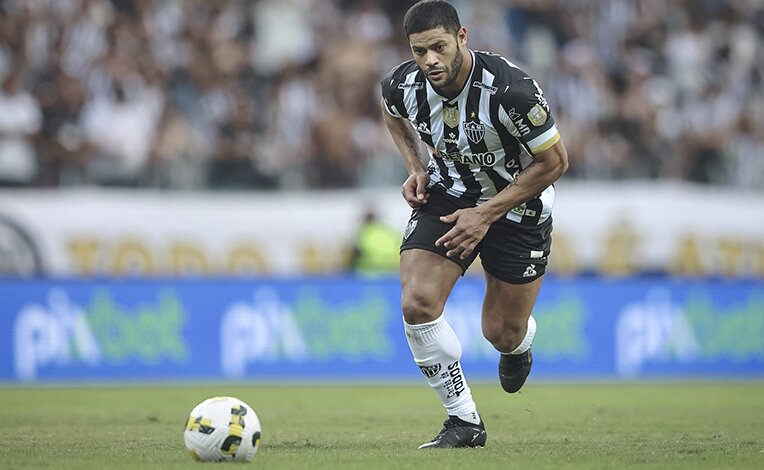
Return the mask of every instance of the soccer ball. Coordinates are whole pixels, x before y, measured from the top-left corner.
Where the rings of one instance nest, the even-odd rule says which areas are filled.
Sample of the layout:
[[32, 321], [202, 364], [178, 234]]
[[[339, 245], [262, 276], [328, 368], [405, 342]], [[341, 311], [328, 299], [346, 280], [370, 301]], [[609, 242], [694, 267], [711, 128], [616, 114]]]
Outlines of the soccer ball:
[[261, 426], [255, 411], [248, 405], [235, 397], [215, 397], [206, 400], [197, 405], [191, 412], [184, 429], [184, 437], [185, 445], [195, 460], [207, 462], [234, 461], [249, 461], [255, 454], [259, 448], [261, 432]]

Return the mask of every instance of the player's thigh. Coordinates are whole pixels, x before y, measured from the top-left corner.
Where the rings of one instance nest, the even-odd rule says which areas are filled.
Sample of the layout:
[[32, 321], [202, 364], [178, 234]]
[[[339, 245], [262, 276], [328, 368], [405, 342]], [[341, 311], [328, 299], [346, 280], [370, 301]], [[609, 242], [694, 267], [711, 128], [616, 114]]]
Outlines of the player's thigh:
[[402, 307], [405, 321], [410, 324], [419, 324], [435, 320], [441, 315], [446, 301], [455, 283], [462, 274], [462, 268], [452, 261], [436, 253], [422, 249], [408, 249], [401, 252], [400, 267], [402, 290]]
[[486, 272], [486, 288], [483, 306], [482, 319], [483, 330], [486, 335], [499, 336], [507, 332], [516, 331], [523, 332], [536, 302], [542, 282], [543, 276], [525, 284], [513, 284], [502, 280]]
[[487, 338], [512, 336], [518, 332], [523, 333], [528, 319], [535, 304], [546, 268], [548, 255], [550, 251], [552, 226], [550, 220], [540, 226], [524, 227], [509, 223], [502, 223], [493, 225], [481, 244], [481, 259], [486, 275], [486, 291], [483, 309], [483, 331]]

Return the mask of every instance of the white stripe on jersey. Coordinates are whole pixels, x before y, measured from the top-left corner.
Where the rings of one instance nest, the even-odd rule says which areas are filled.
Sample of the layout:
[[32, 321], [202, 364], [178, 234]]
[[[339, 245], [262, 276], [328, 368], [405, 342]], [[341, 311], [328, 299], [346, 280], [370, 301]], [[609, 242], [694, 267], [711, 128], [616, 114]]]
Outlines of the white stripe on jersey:
[[[412, 86], [404, 87], [403, 100], [404, 105], [410, 114], [412, 110], [416, 111], [418, 107], [417, 108], [416, 92], [416, 88]], [[404, 82], [403, 83], [407, 85], [411, 85], [416, 82], [417, 71], [408, 74]]]
[[534, 139], [528, 142], [528, 145], [532, 151], [541, 148], [549, 141], [555, 138], [558, 132], [555, 124], [550, 129], [545, 132]]

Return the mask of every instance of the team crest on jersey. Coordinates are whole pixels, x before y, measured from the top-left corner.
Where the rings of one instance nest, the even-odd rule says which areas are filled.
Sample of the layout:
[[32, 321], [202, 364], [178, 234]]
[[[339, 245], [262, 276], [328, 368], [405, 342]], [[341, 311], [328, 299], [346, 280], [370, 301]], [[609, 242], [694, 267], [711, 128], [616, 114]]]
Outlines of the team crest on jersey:
[[463, 128], [465, 133], [470, 141], [476, 144], [480, 142], [483, 138], [485, 134], [485, 126], [477, 122], [471, 121], [469, 122], [463, 122]]
[[537, 127], [541, 126], [546, 123], [548, 116], [547, 112], [544, 109], [541, 104], [535, 104], [528, 113], [527, 116], [529, 120], [533, 125]]
[[443, 117], [444, 123], [448, 126], [452, 128], [458, 127], [460, 114], [457, 107], [448, 107], [444, 106], [443, 111]]

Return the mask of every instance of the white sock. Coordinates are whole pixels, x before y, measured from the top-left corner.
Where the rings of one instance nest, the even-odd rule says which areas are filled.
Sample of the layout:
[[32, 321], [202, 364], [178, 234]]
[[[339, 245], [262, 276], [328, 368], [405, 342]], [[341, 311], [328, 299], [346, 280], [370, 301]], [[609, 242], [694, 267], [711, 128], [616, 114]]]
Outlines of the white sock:
[[531, 315], [528, 320], [527, 329], [526, 333], [523, 339], [518, 347], [509, 353], [504, 353], [502, 354], [517, 355], [522, 354], [526, 352], [530, 348], [536, 333], [536, 322], [533, 316]]
[[448, 415], [457, 416], [468, 422], [479, 423], [480, 419], [468, 385], [461, 369], [460, 359], [462, 354], [462, 348], [457, 336], [442, 314], [437, 320], [428, 323], [413, 325], [404, 322], [406, 337], [416, 363], [421, 369], [429, 384], [437, 394], [447, 411]]

